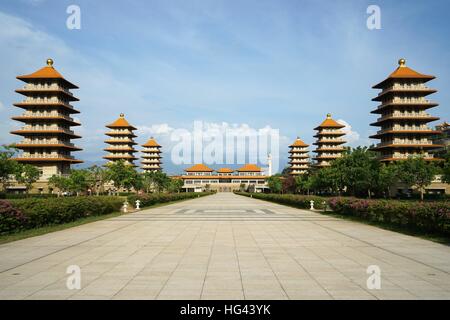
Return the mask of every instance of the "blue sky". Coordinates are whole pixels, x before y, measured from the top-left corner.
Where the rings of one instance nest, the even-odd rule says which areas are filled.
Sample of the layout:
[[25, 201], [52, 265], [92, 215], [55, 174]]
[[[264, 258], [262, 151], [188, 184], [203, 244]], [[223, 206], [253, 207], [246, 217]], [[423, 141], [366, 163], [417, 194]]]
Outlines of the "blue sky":
[[[448, 102], [450, 97], [449, 32], [450, 1], [366, 1], [362, 0], [296, 1], [191, 1], [100, 1], [0, 0], [0, 143], [16, 142], [19, 138], [7, 133], [20, 124], [8, 119], [22, 110], [11, 106], [22, 98], [13, 91], [22, 85], [15, 77], [20, 74], [30, 73], [43, 66], [48, 57], [54, 58], [55, 68], [81, 88], [75, 94], [82, 100], [74, 105], [82, 112], [77, 117], [84, 126], [75, 129], [84, 137], [76, 143], [85, 149], [76, 155], [86, 161], [100, 161], [103, 154], [105, 124], [113, 121], [122, 111], [131, 123], [140, 128], [138, 142], [142, 143], [152, 134], [165, 146], [166, 167], [170, 173], [183, 169], [169, 163], [171, 143], [169, 135], [174, 128], [191, 128], [196, 119], [218, 126], [245, 125], [256, 129], [269, 126], [280, 130], [280, 160], [283, 166], [287, 159], [287, 147], [298, 135], [309, 144], [313, 142], [313, 129], [330, 111], [335, 119], [343, 119], [351, 126], [350, 145], [367, 145], [376, 141], [367, 138], [377, 129], [368, 125], [377, 118], [369, 112], [377, 105], [370, 100], [377, 92], [370, 87], [382, 80], [397, 67], [399, 57], [407, 58], [407, 65], [419, 72], [438, 76], [430, 85], [439, 90], [430, 98], [439, 102], [440, 106], [429, 111], [443, 120], [450, 120]], [[81, 30], [66, 29], [67, 8], [71, 3], [81, 7]], [[368, 30], [366, 26], [367, 8], [372, 3], [381, 8], [381, 30]]]

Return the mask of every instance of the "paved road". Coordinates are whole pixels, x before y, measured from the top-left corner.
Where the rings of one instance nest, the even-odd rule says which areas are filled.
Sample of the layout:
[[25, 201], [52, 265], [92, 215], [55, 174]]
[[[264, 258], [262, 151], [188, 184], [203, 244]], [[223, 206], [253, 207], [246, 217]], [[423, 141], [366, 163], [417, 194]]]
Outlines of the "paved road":
[[[226, 193], [215, 195], [130, 214], [7, 244], [0, 246], [0, 299], [353, 299], [450, 299], [450, 247], [354, 222], [341, 220], [306, 211]], [[81, 269], [81, 290], [68, 290], [66, 286], [67, 277], [66, 270], [69, 265], [78, 265]], [[367, 289], [367, 270], [369, 265], [378, 265], [381, 271], [381, 289]]]

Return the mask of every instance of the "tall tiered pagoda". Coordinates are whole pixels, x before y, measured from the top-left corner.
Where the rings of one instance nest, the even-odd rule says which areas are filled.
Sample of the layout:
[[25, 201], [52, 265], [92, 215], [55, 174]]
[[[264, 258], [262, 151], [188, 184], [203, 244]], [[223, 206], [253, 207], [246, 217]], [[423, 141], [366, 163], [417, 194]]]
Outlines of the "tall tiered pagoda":
[[105, 133], [110, 137], [104, 142], [110, 145], [104, 150], [110, 153], [102, 158], [108, 159], [108, 164], [116, 161], [123, 160], [127, 164], [134, 165], [134, 161], [138, 159], [134, 155], [137, 151], [133, 148], [137, 143], [133, 141], [136, 136], [133, 132], [136, 128], [129, 124], [127, 120], [125, 119], [124, 114], [120, 114], [120, 116], [117, 120], [110, 124], [105, 126], [111, 130]]
[[290, 154], [289, 159], [290, 157], [290, 174], [294, 176], [300, 174], [304, 174], [308, 172], [310, 162], [309, 160], [308, 149], [309, 145], [305, 143], [298, 137], [293, 144], [289, 146], [290, 150], [289, 152]]
[[81, 125], [70, 116], [79, 112], [70, 103], [78, 100], [69, 90], [79, 88], [67, 80], [53, 67], [53, 60], [48, 58], [46, 66], [31, 74], [19, 76], [16, 78], [26, 83], [24, 87], [15, 91], [27, 97], [24, 100], [13, 105], [26, 110], [21, 115], [11, 118], [24, 123], [22, 129], [10, 132], [24, 137], [22, 141], [16, 144], [16, 148], [23, 150], [16, 160], [22, 163], [34, 164], [41, 172], [40, 181], [46, 181], [53, 175], [69, 174], [71, 164], [83, 162], [74, 158], [70, 152], [82, 150], [71, 143], [72, 139], [82, 138], [73, 132], [70, 127]]
[[330, 166], [332, 161], [342, 156], [345, 149], [342, 145], [347, 142], [342, 138], [346, 133], [342, 130], [345, 126], [339, 123], [332, 119], [331, 114], [327, 114], [326, 118], [319, 126], [314, 129], [318, 133], [313, 137], [317, 138], [316, 142], [313, 144], [318, 146], [314, 151], [318, 155], [313, 159], [316, 160], [315, 166], [320, 168]]
[[440, 145], [434, 144], [431, 138], [438, 133], [427, 125], [427, 123], [440, 119], [427, 113], [426, 110], [439, 105], [425, 98], [425, 97], [437, 91], [424, 85], [435, 76], [421, 74], [407, 67], [405, 59], [400, 59], [398, 68], [384, 80], [372, 87], [383, 90], [372, 100], [380, 103], [376, 109], [370, 112], [381, 116], [376, 121], [370, 125], [380, 127], [378, 132], [369, 138], [382, 140], [372, 150], [379, 152], [381, 161], [389, 162], [408, 158], [410, 156], [419, 155], [423, 157], [427, 160], [437, 160], [429, 150], [440, 147]]
[[142, 156], [142, 169], [146, 172], [152, 172], [161, 170], [161, 147], [152, 136], [146, 143], [141, 146], [145, 148], [142, 151], [143, 155]]

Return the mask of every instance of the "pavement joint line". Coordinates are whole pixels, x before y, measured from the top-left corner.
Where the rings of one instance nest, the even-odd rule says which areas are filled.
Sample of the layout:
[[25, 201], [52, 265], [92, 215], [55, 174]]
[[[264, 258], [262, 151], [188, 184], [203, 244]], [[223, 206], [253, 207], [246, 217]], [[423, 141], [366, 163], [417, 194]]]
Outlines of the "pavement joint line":
[[60, 252], [70, 248], [74, 247], [92, 240], [94, 240], [102, 236], [106, 235], [110, 233], [115, 232], [124, 228], [137, 224], [139, 222], [135, 222], [135, 223], [128, 224], [125, 226], [121, 227], [117, 229], [111, 230], [102, 234], [96, 236], [92, 238], [87, 239], [63, 248], [57, 250], [49, 253], [45, 255], [38, 257], [23, 263], [7, 269], [0, 271], [0, 274], [7, 272], [18, 267], [20, 267], [33, 262], [49, 256]]
[[237, 249], [237, 245], [236, 240], [234, 228], [232, 226], [232, 231], [234, 247], [235, 248], [234, 252], [237, 260], [238, 267], [240, 279], [241, 287], [243, 295], [243, 299], [245, 300], [245, 292], [243, 283], [242, 274], [241, 270], [239, 257]]
[[326, 226], [324, 226], [313, 221], [311, 222], [326, 229], [333, 231], [350, 238], [354, 240], [362, 242], [367, 244], [368, 245], [390, 253], [394, 255], [400, 256], [411, 261], [413, 261], [417, 263], [439, 271], [448, 274], [450, 274], [450, 273], [446, 271], [430, 265], [412, 258], [385, 248], [383, 248], [372, 243], [368, 241], [356, 238], [341, 231], [336, 230]]
[[208, 276], [208, 273], [211, 260], [215, 242], [216, 242], [217, 232], [218, 227], [216, 225], [214, 235], [214, 239], [212, 242], [209, 255], [206, 269], [205, 276], [203, 280], [202, 287], [200, 294], [200, 299], [202, 299], [205, 285], [207, 276]]

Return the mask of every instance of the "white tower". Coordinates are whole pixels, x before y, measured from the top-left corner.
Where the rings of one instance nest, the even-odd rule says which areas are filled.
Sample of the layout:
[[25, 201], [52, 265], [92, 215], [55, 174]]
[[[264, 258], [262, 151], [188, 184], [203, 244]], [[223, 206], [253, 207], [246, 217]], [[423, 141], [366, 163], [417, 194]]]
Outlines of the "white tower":
[[270, 152], [268, 155], [267, 162], [268, 160], [268, 176], [272, 176], [272, 157]]

